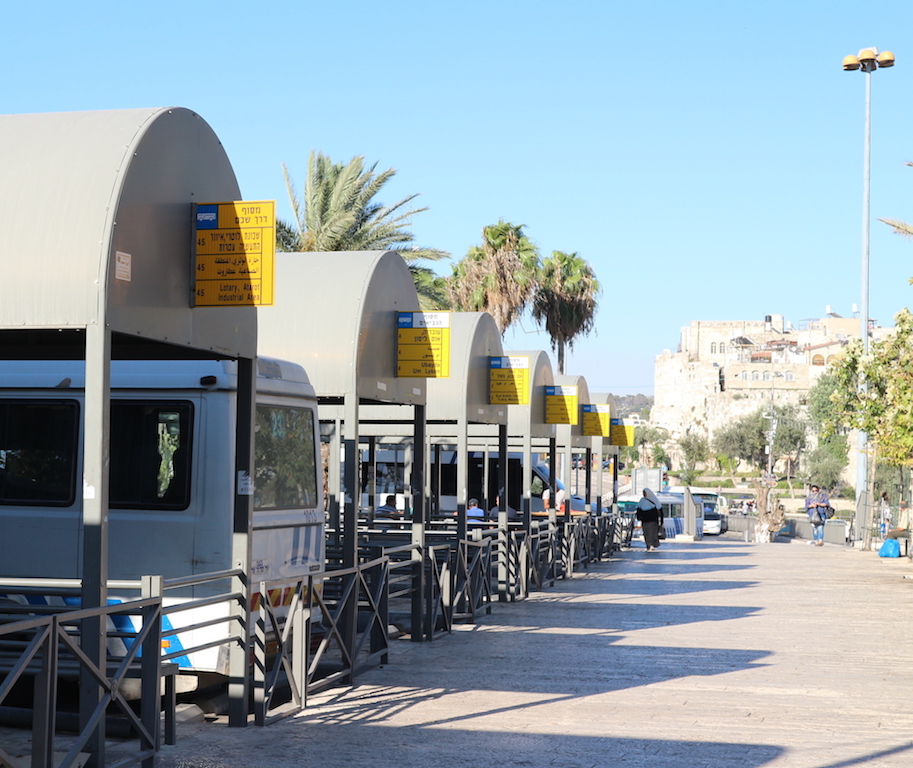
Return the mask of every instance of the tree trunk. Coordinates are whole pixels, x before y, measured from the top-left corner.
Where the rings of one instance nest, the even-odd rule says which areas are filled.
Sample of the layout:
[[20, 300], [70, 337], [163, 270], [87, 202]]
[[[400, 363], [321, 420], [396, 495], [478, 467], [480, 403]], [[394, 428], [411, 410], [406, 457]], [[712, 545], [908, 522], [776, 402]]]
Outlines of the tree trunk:
[[779, 499], [772, 489], [761, 480], [754, 480], [753, 484], [756, 492], [758, 521], [755, 527], [755, 542], [760, 543], [769, 543], [773, 541], [778, 531], [782, 528], [784, 521], [784, 514], [779, 504]]

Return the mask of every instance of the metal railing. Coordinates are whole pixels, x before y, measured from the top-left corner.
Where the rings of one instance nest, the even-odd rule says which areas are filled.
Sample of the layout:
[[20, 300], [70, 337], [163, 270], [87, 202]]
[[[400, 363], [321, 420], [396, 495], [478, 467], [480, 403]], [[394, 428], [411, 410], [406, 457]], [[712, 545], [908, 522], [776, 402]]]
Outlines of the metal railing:
[[[79, 733], [62, 767], [70, 766], [95, 733], [108, 705], [115, 705], [140, 737], [137, 755], [116, 765], [142, 764], [151, 767], [160, 744], [160, 690], [163, 667], [175, 659], [219, 646], [229, 648], [229, 679], [243, 683], [232, 698], [229, 725], [247, 725], [247, 685], [253, 690], [254, 722], [262, 726], [305, 708], [308, 695], [340, 683], [349, 683], [368, 665], [387, 662], [390, 645], [388, 630], [391, 603], [409, 606], [411, 638], [429, 641], [451, 630], [454, 620], [472, 621], [483, 613], [490, 613], [494, 594], [503, 599], [525, 598], [531, 589], [543, 590], [557, 579], [608, 555], [630, 537], [630, 520], [602, 517], [575, 520], [559, 529], [550, 524], [529, 531], [492, 529], [478, 541], [447, 541], [422, 548], [413, 544], [386, 548], [376, 557], [377, 547], [360, 550], [360, 562], [352, 568], [330, 568], [326, 574], [255, 584], [252, 602], [241, 570], [229, 570], [172, 579], [148, 577], [141, 582], [111, 582], [108, 589], [140, 591], [139, 599], [90, 610], [64, 606], [4, 605], [8, 624], [0, 624], [0, 656], [6, 676], [0, 684], [0, 704], [25, 674], [34, 675], [36, 690], [33, 736], [33, 766], [49, 765], [56, 737], [56, 684], [62, 672], [74, 676], [82, 668], [99, 689], [98, 704]], [[124, 639], [129, 650], [121, 659], [108, 656], [105, 670], [81, 653], [78, 642], [80, 624], [90, 618], [107, 620], [117, 614], [141, 616], [139, 633], [108, 632]], [[80, 595], [80, 581], [4, 579], [0, 592]], [[161, 630], [162, 618], [221, 604], [227, 607], [214, 618]], [[161, 654], [161, 644], [177, 634], [220, 626], [217, 637]], [[136, 715], [121, 693], [121, 682], [127, 675], [141, 678], [141, 714]], [[206, 596], [165, 600], [165, 596], [184, 595], [205, 584], [216, 592]], [[13, 760], [0, 748], [0, 766]]]
[[[96, 764], [105, 765], [104, 734], [106, 713], [111, 706], [125, 719], [138, 738], [138, 752], [114, 764], [118, 766], [141, 764], [146, 768], [152, 768], [161, 741], [160, 690], [162, 675], [161, 643], [162, 583], [160, 577], [145, 577], [140, 584], [144, 596], [137, 600], [89, 609], [62, 606], [5, 604], [2, 609], [8, 622], [0, 625], [0, 645], [3, 649], [5, 677], [0, 685], [0, 704], [6, 699], [16, 685], [27, 677], [33, 677], [32, 748], [31, 765], [35, 768], [49, 768], [55, 764], [55, 747], [58, 742], [58, 681], [64, 677], [80, 679], [80, 686], [94, 684], [98, 691], [92, 711], [80, 713], [80, 728], [58, 766], [64, 768], [80, 764], [82, 750], [96, 751]], [[126, 638], [124, 655], [116, 657], [108, 654], [103, 662], [89, 658], [79, 645], [83, 625], [92, 622], [108, 622], [117, 616], [140, 616], [141, 628], [135, 633], [108, 633]], [[35, 594], [37, 588], [47, 595], [49, 580], [19, 580], [4, 582], [0, 587], [6, 594]], [[137, 715], [125, 697], [123, 684], [126, 678], [138, 676], [141, 680], [140, 711]], [[7, 766], [17, 765], [9, 754], [0, 747], [0, 764]], [[78, 588], [62, 586], [57, 582], [56, 595], [78, 594]]]
[[480, 541], [460, 540], [456, 555], [456, 578], [453, 591], [453, 619], [472, 622], [483, 611], [490, 615], [492, 596], [492, 538], [486, 538]]
[[439, 544], [426, 547], [427, 555], [425, 559], [425, 597], [424, 638], [429, 641], [433, 640], [438, 634], [451, 632], [453, 623], [453, 596], [454, 578], [451, 554], [453, 550], [449, 544]]

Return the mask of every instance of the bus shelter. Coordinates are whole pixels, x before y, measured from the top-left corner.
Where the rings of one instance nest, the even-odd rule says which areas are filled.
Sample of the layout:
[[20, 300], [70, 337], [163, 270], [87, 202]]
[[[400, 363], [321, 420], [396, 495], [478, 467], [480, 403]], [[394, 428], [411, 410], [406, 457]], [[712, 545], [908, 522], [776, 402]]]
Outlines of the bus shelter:
[[[596, 458], [599, 469], [596, 475], [595, 491], [597, 500], [597, 514], [606, 509], [612, 512], [617, 512], [618, 480], [618, 446], [613, 444], [611, 429], [612, 420], [617, 416], [615, 400], [611, 393], [590, 393], [590, 401], [591, 421], [599, 423], [600, 434], [591, 436], [591, 452]], [[603, 502], [607, 495], [612, 499], [608, 505]], [[606, 479], [610, 480], [607, 487]], [[604, 464], [608, 461], [609, 465]]]
[[[70, 576], [81, 579], [82, 607], [105, 607], [108, 581], [108, 547], [110, 360], [232, 358], [238, 361], [239, 383], [236, 468], [238, 476], [251, 476], [256, 315], [252, 306], [193, 307], [192, 219], [193, 203], [238, 200], [241, 192], [223, 146], [207, 123], [190, 109], [164, 108], [0, 116], [0, 143], [5, 149], [0, 201], [5, 223], [0, 229], [0, 250], [5, 276], [0, 292], [0, 365], [3, 360], [82, 360], [86, 364], [79, 514], [66, 522], [63, 534], [81, 538], [81, 555]], [[34, 576], [53, 569], [54, 552], [44, 536], [4, 524], [2, 534], [6, 545], [33, 551], [34, 572], [3, 576]], [[105, 717], [90, 722], [102, 699], [102, 691], [86, 668], [80, 690], [80, 718], [93, 729], [86, 748], [104, 758]], [[250, 553], [251, 495], [237, 487], [232, 560], [246, 571]], [[106, 623], [96, 617], [83, 629], [81, 650], [101, 669], [105, 669]], [[246, 717], [247, 677], [232, 678], [232, 724]]]
[[[532, 496], [534, 449], [546, 446], [553, 451], [557, 433], [555, 424], [546, 423], [546, 389], [554, 385], [553, 369], [548, 354], [541, 350], [505, 351], [500, 360], [492, 359], [489, 363], [491, 398], [508, 407], [507, 450], [519, 453], [522, 465], [518, 490], [508, 486], [508, 503], [512, 506], [517, 503], [525, 528], [529, 530], [532, 508]], [[470, 446], [482, 450], [498, 449], [498, 431], [490, 427], [477, 426], [473, 429], [470, 438]], [[552, 490], [552, 500], [556, 496]]]
[[[259, 309], [258, 327], [260, 348], [266, 353], [304, 365], [318, 396], [322, 433], [328, 441], [327, 474], [329, 520], [342, 552], [343, 567], [351, 567], [357, 563], [359, 510], [362, 490], [361, 425], [378, 419], [373, 413], [388, 413], [390, 406], [411, 407], [398, 421], [411, 422], [415, 451], [421, 451], [425, 441], [426, 380], [397, 376], [396, 358], [398, 313], [420, 311], [412, 276], [400, 255], [394, 252], [367, 251], [359, 252], [277, 254], [276, 305]], [[412, 479], [412, 516], [417, 529], [423, 528], [424, 510], [420, 476]], [[422, 467], [422, 458], [416, 455], [414, 462]]]
[[[455, 449], [456, 479], [456, 517], [458, 538], [466, 538], [467, 526], [466, 512], [469, 493], [469, 451], [470, 431], [473, 425], [483, 425], [497, 433], [499, 445], [503, 443], [503, 451], [496, 467], [498, 488], [506, 488], [508, 482], [506, 466], [508, 407], [502, 404], [492, 404], [490, 396], [490, 360], [503, 354], [500, 331], [489, 313], [458, 313], [452, 313], [451, 368], [450, 377], [429, 379], [428, 429], [432, 463], [430, 496], [432, 505], [440, 509], [442, 467], [441, 450], [450, 445]], [[483, 481], [481, 499], [484, 509], [490, 508], [495, 501], [485, 490], [489, 484]], [[502, 503], [501, 508], [506, 528], [507, 505]], [[490, 465], [484, 460], [483, 476], [487, 478]]]
[[[554, 386], [568, 392], [551, 395], [568, 405], [560, 410], [567, 413], [568, 423], [557, 423], [556, 443], [562, 452], [561, 471], [560, 475], [569, 496], [573, 486], [576, 490], [577, 483], [572, 483], [573, 474], [584, 469], [584, 493], [585, 509], [588, 513], [592, 511], [592, 485], [594, 477], [592, 456], [593, 440], [584, 434], [583, 406], [592, 402], [585, 377], [577, 375], [555, 375]], [[581, 467], [574, 459], [574, 453], [585, 452]], [[570, 516], [571, 504], [566, 504], [566, 514]]]

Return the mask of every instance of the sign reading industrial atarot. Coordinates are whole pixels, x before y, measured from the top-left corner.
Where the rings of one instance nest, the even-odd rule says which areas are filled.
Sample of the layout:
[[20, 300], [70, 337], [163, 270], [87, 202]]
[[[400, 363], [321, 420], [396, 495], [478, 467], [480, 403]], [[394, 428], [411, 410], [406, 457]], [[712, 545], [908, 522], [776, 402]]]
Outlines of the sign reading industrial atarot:
[[527, 356], [495, 356], [489, 358], [490, 364], [490, 404], [497, 405], [528, 405], [530, 401], [530, 372], [531, 358]]
[[451, 312], [398, 312], [397, 346], [397, 377], [434, 378], [446, 378], [450, 376]]
[[610, 420], [611, 406], [608, 404], [583, 404], [582, 408], [583, 414], [583, 421], [582, 430], [584, 436], [603, 437], [610, 437]]
[[634, 441], [635, 427], [632, 425], [626, 425], [623, 419], [611, 419], [611, 444], [618, 446], [634, 446]]
[[195, 252], [193, 301], [191, 306], [268, 306], [273, 304], [276, 226], [274, 201], [237, 201], [231, 202], [196, 204], [193, 217]]
[[575, 384], [568, 386], [546, 386], [545, 391], [546, 401], [545, 410], [546, 424], [561, 424], [576, 425], [578, 421], [578, 388]]

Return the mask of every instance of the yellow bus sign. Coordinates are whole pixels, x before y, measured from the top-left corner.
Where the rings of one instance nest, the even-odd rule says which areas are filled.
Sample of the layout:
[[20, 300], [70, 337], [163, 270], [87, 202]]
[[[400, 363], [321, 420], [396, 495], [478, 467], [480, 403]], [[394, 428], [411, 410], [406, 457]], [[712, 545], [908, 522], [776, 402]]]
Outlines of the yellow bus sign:
[[497, 405], [528, 405], [530, 401], [530, 372], [531, 358], [527, 356], [495, 356], [489, 358], [490, 376], [490, 404]]
[[236, 201], [230, 202], [198, 204], [194, 206], [194, 246], [195, 250], [193, 306], [266, 306], [273, 305], [276, 225], [274, 201]]
[[626, 425], [623, 419], [611, 419], [611, 444], [618, 446], [634, 446], [635, 427], [632, 425]]
[[578, 421], [578, 387], [574, 385], [568, 386], [546, 386], [546, 405], [545, 410], [546, 424], [563, 424], [576, 425]]
[[583, 416], [583, 435], [595, 437], [610, 437], [610, 420], [611, 406], [607, 404], [585, 404], [582, 406]]
[[397, 377], [432, 378], [446, 378], [450, 376], [451, 312], [398, 312], [397, 345]]

